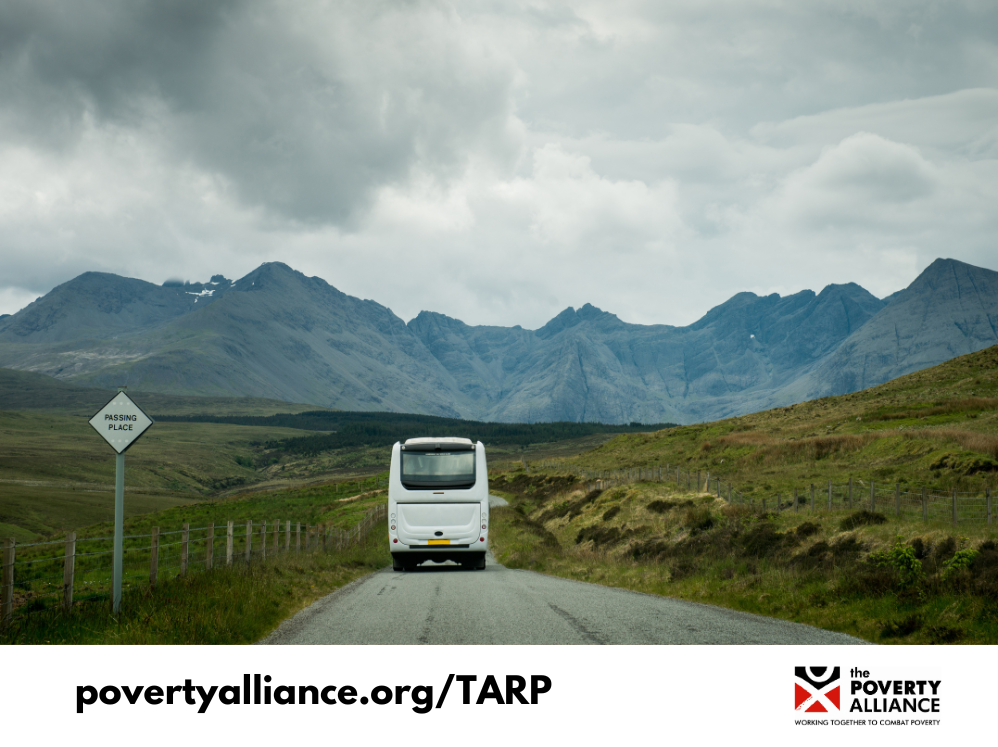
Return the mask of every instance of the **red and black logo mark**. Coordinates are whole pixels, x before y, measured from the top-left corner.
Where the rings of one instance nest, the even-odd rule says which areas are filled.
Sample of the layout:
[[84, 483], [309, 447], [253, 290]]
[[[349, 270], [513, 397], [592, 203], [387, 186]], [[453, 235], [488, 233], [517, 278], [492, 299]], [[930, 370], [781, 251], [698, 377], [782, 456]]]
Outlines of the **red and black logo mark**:
[[828, 712], [834, 710], [840, 710], [840, 688], [839, 684], [840, 672], [839, 667], [795, 667], [795, 707], [796, 711], [813, 712]]

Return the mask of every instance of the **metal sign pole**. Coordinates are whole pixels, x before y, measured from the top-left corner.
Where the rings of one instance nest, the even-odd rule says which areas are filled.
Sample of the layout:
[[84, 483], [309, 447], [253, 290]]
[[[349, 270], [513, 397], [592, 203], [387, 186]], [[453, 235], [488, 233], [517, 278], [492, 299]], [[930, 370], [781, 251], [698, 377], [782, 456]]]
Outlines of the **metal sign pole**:
[[124, 502], [124, 481], [125, 459], [124, 453], [118, 453], [116, 457], [115, 510], [115, 520], [113, 544], [113, 613], [118, 614], [121, 606], [122, 590]]
[[125, 461], [124, 453], [153, 423], [152, 419], [128, 397], [125, 391], [126, 387], [122, 386], [114, 397], [96, 414], [88, 422], [116, 452], [115, 497], [115, 522], [113, 540], [112, 605], [113, 614], [119, 614], [122, 598], [124, 513], [124, 483]]

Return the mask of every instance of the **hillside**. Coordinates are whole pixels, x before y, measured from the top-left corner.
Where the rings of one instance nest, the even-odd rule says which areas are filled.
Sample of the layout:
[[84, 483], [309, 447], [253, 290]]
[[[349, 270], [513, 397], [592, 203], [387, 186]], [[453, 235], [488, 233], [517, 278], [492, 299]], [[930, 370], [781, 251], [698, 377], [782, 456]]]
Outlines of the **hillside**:
[[16, 314], [0, 319], [0, 366], [47, 374], [75, 384], [108, 388], [123, 382], [141, 391], [190, 396], [247, 396], [306, 403], [343, 410], [405, 412], [484, 421], [645, 423], [709, 421], [864, 388], [998, 343], [998, 273], [944, 258], [933, 262], [908, 288], [881, 301], [853, 282], [785, 296], [739, 293], [688, 327], [630, 324], [592, 305], [567, 309], [538, 330], [472, 325], [426, 310], [406, 324], [383, 305], [344, 294], [320, 278], [309, 278], [280, 263], [267, 263], [233, 283], [218, 275], [208, 284], [161, 287], [108, 274], [87, 273], [60, 286]]
[[[0, 410], [17, 411], [46, 411], [68, 415], [80, 415], [91, 416], [113, 396], [116, 390], [77, 386], [46, 375], [0, 367]], [[307, 410], [314, 410], [314, 406], [262, 398], [246, 397], [207, 397], [168, 395], [145, 391], [132, 387], [128, 392], [151, 416], [195, 413], [206, 415], [248, 416], [269, 416], [281, 413], [297, 413]]]
[[841, 482], [851, 476], [862, 480], [923, 486], [940, 490], [981, 491], [998, 489], [998, 345], [992, 347], [863, 391], [810, 401], [735, 418], [665, 430], [653, 434], [620, 436], [571, 461], [595, 470], [671, 464], [686, 470], [702, 470], [730, 482], [748, 495], [771, 496], [777, 492], [787, 495], [795, 488], [805, 491], [810, 483]]

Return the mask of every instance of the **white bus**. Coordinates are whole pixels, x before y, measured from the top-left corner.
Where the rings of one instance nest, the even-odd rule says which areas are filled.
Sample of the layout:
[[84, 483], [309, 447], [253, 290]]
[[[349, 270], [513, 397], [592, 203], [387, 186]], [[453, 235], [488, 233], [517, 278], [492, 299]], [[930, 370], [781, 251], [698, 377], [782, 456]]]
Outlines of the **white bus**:
[[442, 437], [409, 439], [393, 445], [389, 483], [389, 542], [395, 571], [410, 570], [426, 560], [457, 562], [465, 568], [481, 570], [485, 568], [488, 535], [489, 499], [487, 466], [484, 445], [464, 438]]

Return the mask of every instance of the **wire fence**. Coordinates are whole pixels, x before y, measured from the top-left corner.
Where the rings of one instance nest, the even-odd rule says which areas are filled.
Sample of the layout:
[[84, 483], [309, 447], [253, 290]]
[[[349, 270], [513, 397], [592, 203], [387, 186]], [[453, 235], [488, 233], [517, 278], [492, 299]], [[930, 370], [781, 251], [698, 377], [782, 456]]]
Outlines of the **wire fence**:
[[[362, 543], [373, 528], [387, 517], [387, 503], [374, 506], [351, 530], [287, 520], [253, 522], [231, 520], [224, 524], [193, 527], [185, 523], [181, 528], [164, 531], [154, 526], [148, 534], [126, 535], [122, 559], [122, 589], [155, 588], [158, 583], [193, 572], [203, 572], [242, 563], [248, 564], [291, 553], [343, 550]], [[79, 538], [71, 531], [64, 540], [17, 544], [13, 538], [4, 539], [0, 593], [0, 623], [6, 625], [16, 616], [60, 606], [67, 612], [76, 604], [109, 600], [113, 581], [113, 561], [112, 536]]]
[[550, 460], [541, 460], [528, 465], [524, 459], [521, 464], [529, 472], [531, 465], [536, 469], [566, 472], [575, 476], [586, 484], [587, 490], [606, 489], [639, 482], [672, 482], [691, 491], [711, 493], [733, 505], [743, 505], [755, 511], [827, 511], [869, 509], [902, 518], [934, 522], [949, 522], [956, 526], [963, 524], [993, 524], [992, 494], [989, 487], [982, 492], [940, 491], [936, 490], [850, 478], [844, 483], [812, 483], [768, 496], [746, 495], [731, 484], [705, 471], [691, 471], [672, 465], [610, 470], [590, 470]]

